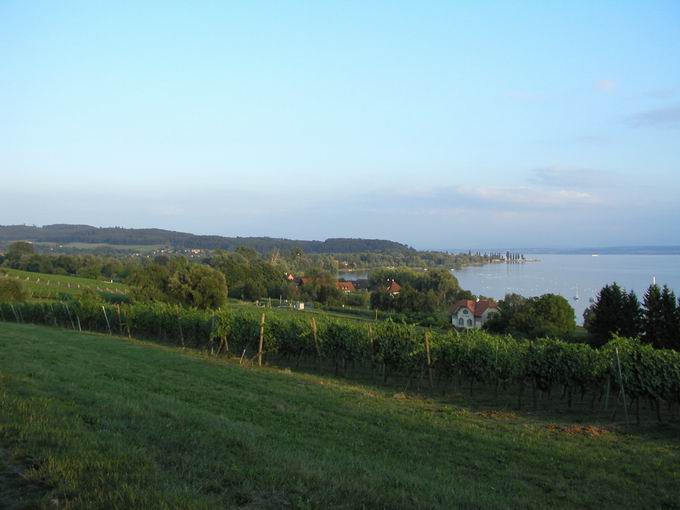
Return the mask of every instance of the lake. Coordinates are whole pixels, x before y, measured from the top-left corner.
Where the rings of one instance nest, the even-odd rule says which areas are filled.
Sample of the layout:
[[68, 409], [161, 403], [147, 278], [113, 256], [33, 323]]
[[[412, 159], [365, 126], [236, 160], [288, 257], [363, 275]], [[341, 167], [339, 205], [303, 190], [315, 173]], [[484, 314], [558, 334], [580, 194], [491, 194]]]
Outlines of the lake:
[[[567, 298], [576, 311], [577, 322], [582, 323], [582, 314], [589, 305], [590, 298], [595, 298], [602, 287], [615, 281], [628, 290], [634, 290], [641, 302], [644, 293], [654, 277], [659, 285], [667, 284], [673, 290], [680, 291], [680, 255], [576, 255], [532, 254], [538, 261], [521, 264], [493, 264], [481, 266], [472, 266], [453, 271], [462, 288], [470, 290], [475, 294], [501, 299], [508, 293], [514, 292], [526, 296], [535, 296], [547, 293], [559, 294]], [[573, 300], [578, 291], [580, 300]]]
[[[469, 290], [475, 294], [500, 299], [512, 292], [527, 296], [536, 296], [547, 293], [563, 295], [575, 309], [577, 321], [581, 325], [583, 312], [590, 305], [589, 298], [595, 298], [602, 287], [615, 281], [628, 290], [634, 290], [641, 301], [654, 276], [659, 285], [666, 285], [680, 293], [680, 255], [575, 255], [531, 254], [530, 258], [539, 260], [520, 264], [492, 264], [481, 266], [470, 266], [453, 271], [462, 288]], [[348, 279], [365, 278], [367, 273], [347, 273], [339, 275]], [[573, 300], [578, 291], [580, 300]]]

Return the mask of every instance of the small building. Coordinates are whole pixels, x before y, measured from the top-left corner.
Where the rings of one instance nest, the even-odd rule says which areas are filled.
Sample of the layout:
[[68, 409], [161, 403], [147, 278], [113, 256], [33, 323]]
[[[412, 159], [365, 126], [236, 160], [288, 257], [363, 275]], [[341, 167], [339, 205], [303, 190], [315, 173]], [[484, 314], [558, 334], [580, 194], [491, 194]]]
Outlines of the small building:
[[354, 286], [353, 282], [349, 281], [337, 281], [336, 284], [336, 288], [342, 292], [347, 293], [355, 292], [356, 290], [355, 286]]
[[305, 309], [305, 303], [300, 301], [293, 303], [293, 307], [296, 311], [297, 310], [301, 311]]
[[481, 328], [491, 317], [500, 313], [497, 303], [492, 300], [461, 300], [454, 303], [452, 311], [452, 325], [456, 327], [466, 329]]
[[388, 288], [387, 287], [387, 291], [390, 295], [395, 296], [399, 295], [401, 288], [400, 286], [396, 281], [392, 280]]

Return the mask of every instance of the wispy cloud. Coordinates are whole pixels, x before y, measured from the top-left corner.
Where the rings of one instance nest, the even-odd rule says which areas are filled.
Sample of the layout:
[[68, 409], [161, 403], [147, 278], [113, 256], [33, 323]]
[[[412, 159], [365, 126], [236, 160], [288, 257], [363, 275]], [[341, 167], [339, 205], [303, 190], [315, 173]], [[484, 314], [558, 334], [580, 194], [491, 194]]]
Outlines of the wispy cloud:
[[610, 93], [614, 91], [618, 86], [617, 81], [612, 79], [603, 79], [596, 82], [596, 86], [599, 91], [606, 93]]
[[448, 211], [482, 211], [498, 213], [515, 213], [519, 214], [535, 211], [561, 210], [568, 208], [597, 205], [602, 201], [591, 192], [569, 189], [552, 189], [534, 186], [485, 186], [455, 185], [436, 189], [409, 190], [390, 194], [389, 198], [373, 196], [371, 200], [375, 203], [381, 203], [388, 200], [392, 203], [397, 203], [402, 210], [436, 211], [441, 213]]
[[514, 187], [475, 187], [462, 185], [443, 191], [443, 196], [450, 199], [452, 204], [461, 203], [469, 207], [478, 208], [493, 208], [511, 210], [521, 209], [525, 210], [560, 208], [584, 205], [592, 205], [599, 202], [595, 196], [587, 192], [565, 189], [549, 190], [526, 186]]
[[656, 128], [680, 128], [680, 106], [673, 106], [663, 108], [650, 110], [637, 113], [630, 116], [626, 119], [627, 123], [637, 128], [643, 128], [647, 127]]
[[610, 185], [614, 181], [616, 176], [613, 172], [591, 169], [552, 166], [543, 168], [534, 169], [531, 181], [539, 185], [554, 188], [579, 189], [600, 187], [606, 185]]
[[651, 98], [658, 99], [667, 99], [672, 97], [676, 95], [680, 92], [680, 87], [670, 87], [664, 88], [651, 90], [647, 91], [644, 95]]

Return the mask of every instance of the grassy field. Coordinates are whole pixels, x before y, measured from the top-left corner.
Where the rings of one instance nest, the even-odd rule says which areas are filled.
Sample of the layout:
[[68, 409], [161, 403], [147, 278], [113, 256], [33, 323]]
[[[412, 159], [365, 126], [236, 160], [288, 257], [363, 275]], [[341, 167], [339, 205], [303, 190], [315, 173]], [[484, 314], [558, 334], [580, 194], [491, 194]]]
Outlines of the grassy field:
[[122, 293], [127, 293], [129, 289], [125, 284], [100, 280], [96, 280], [72, 276], [38, 273], [6, 268], [0, 269], [0, 278], [16, 278], [23, 282], [31, 292], [34, 298], [45, 299], [55, 299], [61, 294], [67, 294], [75, 296], [82, 294], [85, 289], [92, 289], [99, 292]]
[[480, 409], [453, 402], [396, 393], [394, 389], [354, 384], [343, 380], [270, 368], [242, 367], [236, 362], [138, 341], [34, 326], [0, 323], [0, 508], [483, 508], [680, 508], [680, 438], [677, 424], [632, 429], [573, 422], [563, 416], [518, 414], [505, 410]]

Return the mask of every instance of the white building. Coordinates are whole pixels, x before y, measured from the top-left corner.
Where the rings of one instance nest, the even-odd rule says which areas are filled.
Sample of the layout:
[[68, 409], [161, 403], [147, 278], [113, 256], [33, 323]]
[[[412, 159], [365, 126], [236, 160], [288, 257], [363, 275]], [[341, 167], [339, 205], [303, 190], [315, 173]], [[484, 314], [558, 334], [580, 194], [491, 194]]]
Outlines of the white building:
[[500, 313], [498, 306], [493, 300], [460, 300], [455, 303], [452, 310], [452, 325], [459, 328], [469, 329], [476, 328], [481, 328], [492, 316]]

